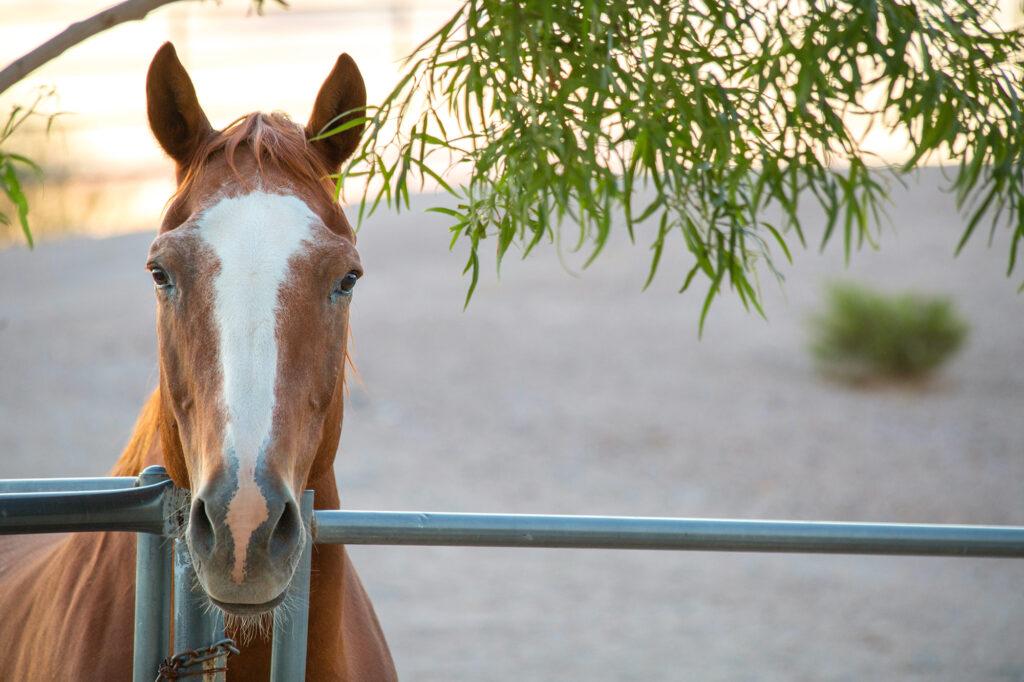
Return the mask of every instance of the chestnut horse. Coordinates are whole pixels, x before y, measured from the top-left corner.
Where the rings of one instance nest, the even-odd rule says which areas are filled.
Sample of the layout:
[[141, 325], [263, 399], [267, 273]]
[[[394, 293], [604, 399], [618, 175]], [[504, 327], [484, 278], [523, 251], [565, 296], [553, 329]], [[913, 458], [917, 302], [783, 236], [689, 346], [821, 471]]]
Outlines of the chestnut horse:
[[[309, 140], [328, 124], [365, 106], [365, 84], [352, 58], [342, 54], [318, 94], [305, 129], [280, 114], [251, 113], [220, 132], [213, 129], [199, 104], [191, 81], [169, 42], [154, 56], [147, 79], [148, 120], [158, 143], [177, 164], [178, 190], [169, 205], [147, 263], [155, 283], [158, 309], [159, 386], [143, 409], [130, 442], [112, 474], [131, 477], [152, 464], [163, 464], [176, 484], [193, 492], [185, 536], [199, 579], [212, 604], [226, 612], [228, 636], [237, 638], [242, 653], [230, 658], [228, 679], [248, 682], [269, 677], [270, 642], [267, 634], [251, 627], [282, 602], [307, 537], [296, 501], [304, 489], [314, 489], [316, 509], [339, 508], [333, 464], [342, 422], [349, 307], [353, 289], [362, 272], [353, 230], [336, 201], [330, 176], [359, 143], [361, 125], [320, 141]], [[132, 665], [135, 535], [128, 533], [85, 533], [66, 536], [13, 536], [0, 541], [0, 680], [130, 680]], [[342, 546], [317, 544], [313, 550], [306, 680], [394, 680], [395, 670], [373, 608]]]

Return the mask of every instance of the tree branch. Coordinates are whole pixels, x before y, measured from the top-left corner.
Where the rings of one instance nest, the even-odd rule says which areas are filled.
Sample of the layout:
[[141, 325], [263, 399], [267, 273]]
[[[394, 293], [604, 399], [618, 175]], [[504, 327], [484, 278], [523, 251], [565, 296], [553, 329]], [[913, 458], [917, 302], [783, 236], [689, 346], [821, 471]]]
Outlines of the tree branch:
[[144, 19], [151, 11], [178, 0], [126, 0], [88, 18], [70, 25], [67, 29], [25, 55], [17, 59], [0, 71], [0, 95], [36, 69], [61, 55], [67, 50], [95, 35], [122, 23]]

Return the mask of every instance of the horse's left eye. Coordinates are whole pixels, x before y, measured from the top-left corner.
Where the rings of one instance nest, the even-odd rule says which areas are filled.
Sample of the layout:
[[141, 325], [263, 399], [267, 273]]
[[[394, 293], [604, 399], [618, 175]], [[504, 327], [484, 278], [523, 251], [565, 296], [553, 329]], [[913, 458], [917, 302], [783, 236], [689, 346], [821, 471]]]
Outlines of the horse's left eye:
[[351, 294], [360, 276], [358, 272], [354, 271], [349, 271], [338, 283], [332, 293], [332, 297], [343, 296], [347, 296]]

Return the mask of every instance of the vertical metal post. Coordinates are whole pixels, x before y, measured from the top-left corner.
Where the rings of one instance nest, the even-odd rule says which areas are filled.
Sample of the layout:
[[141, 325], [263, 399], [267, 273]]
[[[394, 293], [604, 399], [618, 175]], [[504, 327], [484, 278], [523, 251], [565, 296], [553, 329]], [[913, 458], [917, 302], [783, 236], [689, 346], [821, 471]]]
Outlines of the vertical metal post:
[[[224, 616], [222, 611], [210, 605], [196, 577], [189, 552], [184, 541], [176, 541], [174, 551], [175, 560], [174, 569], [174, 650], [176, 654], [192, 650], [199, 650], [208, 647], [224, 638]], [[224, 657], [203, 662], [195, 667], [182, 668], [180, 672], [190, 672], [224, 666]], [[223, 672], [200, 677], [205, 682], [223, 682], [225, 678]]]
[[300, 560], [291, 584], [286, 602], [277, 608], [274, 613], [271, 671], [271, 682], [289, 682], [305, 679], [309, 609], [311, 558], [313, 541], [311, 520], [313, 515], [313, 490], [305, 490], [301, 498], [301, 514], [307, 536]]
[[[135, 613], [133, 675], [134, 682], [150, 682], [156, 677], [161, 661], [169, 655], [170, 637], [172, 553], [173, 539], [166, 534], [137, 533], [137, 557], [135, 595]], [[138, 486], [155, 484], [169, 479], [164, 466], [150, 466], [138, 476]]]

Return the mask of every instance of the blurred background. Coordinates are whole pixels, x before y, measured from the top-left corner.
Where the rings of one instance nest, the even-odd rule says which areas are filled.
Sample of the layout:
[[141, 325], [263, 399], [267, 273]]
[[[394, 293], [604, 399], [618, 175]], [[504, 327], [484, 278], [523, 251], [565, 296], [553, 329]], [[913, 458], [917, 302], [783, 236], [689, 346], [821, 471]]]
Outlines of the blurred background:
[[[25, 174], [35, 237], [45, 240], [68, 234], [108, 235], [153, 228], [157, 220], [152, 207], [161, 205], [173, 190], [170, 167], [146, 127], [144, 85], [149, 60], [163, 41], [173, 40], [214, 127], [223, 127], [250, 110], [282, 110], [303, 123], [307, 118], [316, 92], [340, 52], [347, 51], [356, 59], [367, 83], [369, 103], [381, 102], [397, 81], [401, 60], [456, 11], [458, 0], [382, 0], [373, 4], [351, 0], [294, 0], [288, 9], [271, 0], [265, 1], [261, 17], [247, 0], [191, 1], [171, 4], [152, 13], [144, 20], [123, 24], [91, 38], [35, 72], [0, 97], [0, 111], [5, 115], [13, 105], [29, 105], [43, 88], [56, 94], [41, 105], [40, 113], [61, 113], [47, 135], [45, 118], [39, 116], [11, 139], [8, 150], [23, 153], [44, 166], [44, 184]], [[106, 5], [86, 0], [0, 0], [0, 64], [6, 65], [70, 25], [102, 10]], [[865, 146], [885, 159], [906, 158], [905, 139], [890, 137], [881, 125], [869, 129]], [[1021, 15], [1014, 0], [1000, 0], [1002, 25], [1013, 25]], [[0, 229], [0, 247], [23, 241], [17, 225]], [[855, 129], [867, 129], [867, 120], [854, 123]]]
[[[713, 305], [702, 340], [696, 334], [704, 290], [676, 294], [689, 263], [681, 249], [666, 254], [652, 288], [643, 293], [649, 258], [646, 238], [615, 240], [584, 274], [552, 246], [521, 262], [507, 256], [499, 279], [489, 266], [469, 308], [463, 313], [465, 252], [450, 251], [444, 217], [423, 212], [436, 198], [416, 196], [412, 212], [377, 214], [359, 233], [359, 248], [367, 273], [354, 298], [352, 318], [356, 367], [337, 466], [343, 506], [348, 508], [997, 524], [1024, 524], [1024, 362], [1024, 299], [1015, 293], [1022, 275], [1004, 276], [1009, 234], [977, 235], [957, 259], [952, 254], [964, 227], [939, 167], [896, 186], [877, 250], [861, 249], [845, 265], [841, 247], [797, 249], [782, 284], [762, 273], [767, 321], [744, 310], [729, 292]], [[1024, 681], [1024, 564], [1018, 561], [549, 550], [353, 547], [351, 553], [378, 611], [402, 678], [413, 681], [543, 680]], [[58, 87], [52, 111], [65, 111], [48, 138], [40, 129], [20, 142], [48, 173], [32, 210], [40, 245], [31, 253], [15, 233], [0, 252], [0, 477], [98, 475], [109, 470], [127, 439], [139, 408], [156, 383], [155, 305], [144, 258], [171, 186], [172, 170], [146, 129], [143, 82], [150, 57], [163, 40], [174, 40], [214, 126], [254, 109], [283, 110], [304, 122], [320, 84], [341, 50], [353, 54], [365, 75], [371, 102], [392, 87], [400, 58], [454, 10], [453, 2], [365, 3], [295, 0], [290, 11], [268, 3], [263, 17], [249, 16], [244, 2], [176, 4], [79, 46], [0, 99], [0, 110], [30, 100], [38, 84]], [[823, 306], [828, 281], [857, 281], [885, 291], [917, 291], [950, 299], [970, 329], [964, 349], [927, 381], [843, 383], [822, 374], [808, 348], [810, 320]], [[0, 2], [0, 60], [7, 62], [98, 7], [82, 2]]]
[[[12, 138], [11, 150], [25, 154], [43, 166], [46, 180], [42, 185], [27, 177], [34, 235], [44, 240], [67, 234], [105, 235], [150, 229], [158, 223], [158, 210], [173, 190], [173, 169], [146, 127], [145, 77], [150, 59], [163, 41], [172, 40], [195, 85], [199, 98], [214, 127], [220, 128], [252, 110], [283, 111], [299, 122], [307, 121], [316, 93], [341, 51], [354, 56], [367, 84], [369, 102], [381, 101], [395, 84], [401, 60], [451, 16], [460, 4], [454, 0], [398, 0], [368, 3], [351, 0], [300, 0], [288, 8], [267, 0], [259, 17], [246, 0], [218, 2], [179, 2], [157, 10], [143, 21], [126, 23], [95, 36], [34, 73], [0, 97], [0, 110], [5, 116], [13, 105], [30, 105], [40, 88], [53, 88], [56, 94], [39, 109], [44, 113], [60, 113], [48, 135], [42, 116]], [[80, 0], [0, 0], [0, 61], [4, 66], [70, 25], [103, 9], [105, 4]], [[23, 241], [18, 225], [0, 232], [0, 245]]]

